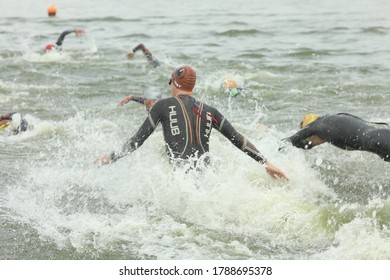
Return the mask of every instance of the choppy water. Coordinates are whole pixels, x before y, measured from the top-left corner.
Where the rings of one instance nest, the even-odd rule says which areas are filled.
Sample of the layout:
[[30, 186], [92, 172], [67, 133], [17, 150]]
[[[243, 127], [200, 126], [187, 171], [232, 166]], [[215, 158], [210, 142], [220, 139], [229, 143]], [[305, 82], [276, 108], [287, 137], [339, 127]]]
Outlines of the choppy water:
[[[0, 259], [390, 259], [390, 166], [375, 155], [363, 152], [346, 152], [326, 144], [306, 152], [290, 147], [278, 153], [279, 140], [297, 131], [301, 117], [309, 112], [318, 114], [348, 112], [368, 120], [390, 122], [389, 104], [390, 77], [390, 2], [384, 0], [318, 1], [181, 1], [57, 1], [58, 13], [56, 19], [45, 16], [49, 1], [4, 1], [0, 4], [0, 114], [19, 110], [35, 128], [17, 136], [0, 135]], [[174, 67], [184, 64], [192, 65], [198, 71], [198, 82], [195, 91], [197, 97], [215, 106], [277, 166], [284, 170], [290, 178], [290, 182], [272, 181], [261, 167], [214, 131], [211, 142], [211, 155], [216, 164], [203, 174], [185, 174], [179, 170], [173, 171], [165, 158], [161, 129], [157, 130], [138, 151], [110, 166], [98, 168], [92, 164], [98, 155], [120, 148], [124, 141], [135, 132], [146, 116], [145, 108], [135, 103], [117, 108], [117, 103], [128, 94], [142, 94], [150, 86], [157, 87], [166, 97], [170, 94], [167, 82]], [[78, 38], [71, 34], [65, 40], [62, 55], [40, 52], [47, 43], [54, 42], [63, 30], [76, 27], [86, 29], [86, 36]], [[142, 41], [161, 62], [161, 67], [151, 68], [139, 52], [132, 61], [125, 60], [125, 54]], [[233, 77], [246, 89], [245, 97], [228, 98], [219, 91], [223, 77]]]

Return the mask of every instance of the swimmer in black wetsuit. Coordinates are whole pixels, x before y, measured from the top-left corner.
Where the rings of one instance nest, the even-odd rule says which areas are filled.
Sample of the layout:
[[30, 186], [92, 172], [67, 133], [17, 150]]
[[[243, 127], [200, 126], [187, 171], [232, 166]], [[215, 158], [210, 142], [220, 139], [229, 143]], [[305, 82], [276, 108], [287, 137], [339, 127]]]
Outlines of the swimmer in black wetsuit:
[[[386, 161], [390, 161], [390, 129], [382, 129], [376, 128], [360, 118], [349, 114], [339, 113], [340, 114], [319, 116], [311, 114], [305, 116], [301, 123], [301, 130], [290, 137], [282, 140], [288, 140], [296, 147], [304, 149], [308, 149], [326, 142], [330, 143], [341, 149], [348, 150], [359, 150], [371, 152], [376, 154]], [[384, 123], [371, 123], [373, 124], [388, 125]]]
[[138, 44], [133, 50], [127, 54], [127, 58], [130, 59], [132, 59], [133, 58], [135, 53], [139, 50], [143, 50], [142, 51], [150, 64], [154, 67], [156, 67], [160, 65], [159, 61], [153, 58], [152, 54], [149, 49], [148, 49], [142, 44]]
[[147, 111], [150, 111], [151, 107], [153, 107], [153, 106], [157, 100], [161, 99], [161, 95], [158, 90], [152, 87], [146, 90], [145, 93], [143, 97], [130, 95], [121, 100], [118, 104], [118, 106], [123, 106], [129, 102], [132, 101], [145, 105]]
[[[14, 135], [24, 132], [28, 129], [28, 123], [21, 115], [16, 112], [12, 112], [14, 113], [3, 114], [5, 115], [0, 116], [0, 132], [6, 130], [7, 127], [11, 126], [12, 128], [9, 132]], [[18, 116], [18, 118], [15, 117]]]
[[66, 36], [71, 33], [75, 33], [77, 35], [75, 36], [80, 36], [84, 34], [86, 32], [82, 29], [75, 29], [71, 30], [67, 30], [61, 33], [61, 34], [57, 40], [58, 41], [54, 44], [47, 44], [44, 50], [46, 51], [44, 52], [50, 52], [55, 49], [55, 50], [60, 51], [62, 50], [62, 45], [65, 38], [65, 36]]
[[171, 159], [183, 159], [198, 158], [205, 153], [209, 151], [209, 138], [213, 127], [220, 132], [236, 146], [248, 155], [265, 166], [267, 173], [273, 178], [288, 178], [283, 172], [271, 164], [257, 149], [249, 140], [235, 130], [226, 118], [216, 109], [192, 97], [192, 90], [196, 81], [196, 73], [190, 66], [183, 66], [175, 69], [169, 82], [173, 96], [157, 101], [150, 111], [147, 118], [141, 126], [136, 134], [127, 141], [120, 152], [114, 152], [109, 155], [100, 156], [95, 162], [100, 165], [112, 163], [139, 148], [144, 142], [153, 132], [160, 122], [162, 125], [165, 142], [167, 147], [167, 151]]

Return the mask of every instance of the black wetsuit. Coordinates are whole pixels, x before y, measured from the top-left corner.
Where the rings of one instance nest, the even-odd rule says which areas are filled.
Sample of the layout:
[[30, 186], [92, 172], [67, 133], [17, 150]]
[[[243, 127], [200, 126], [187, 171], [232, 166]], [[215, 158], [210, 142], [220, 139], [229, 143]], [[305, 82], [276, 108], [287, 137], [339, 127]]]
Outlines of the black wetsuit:
[[62, 32], [58, 39], [57, 38], [57, 42], [55, 44], [57, 49], [60, 50], [61, 50], [62, 44], [65, 38], [65, 36], [76, 31], [72, 30], [67, 30], [63, 32]]
[[145, 102], [147, 99], [148, 98], [137, 96], [132, 96], [131, 98], [131, 102], [132, 101], [142, 104], [145, 104]]
[[143, 44], [138, 44], [133, 50], [134, 53], [138, 51], [138, 50], [142, 50], [148, 61], [153, 67], [156, 67], [160, 65], [159, 61], [153, 58], [153, 57], [151, 53]]
[[341, 114], [327, 115], [320, 117], [292, 136], [288, 138], [294, 146], [304, 149], [311, 149], [314, 145], [306, 138], [313, 136], [317, 136], [323, 140], [345, 150], [358, 150], [367, 151], [378, 154], [383, 159], [386, 161], [390, 161], [390, 129], [377, 129], [358, 117], [349, 114], [339, 113]]
[[139, 148], [161, 122], [168, 153], [171, 159], [176, 158], [184, 159], [197, 158], [209, 151], [209, 138], [213, 127], [220, 132], [233, 143], [233, 144], [258, 162], [265, 163], [266, 159], [261, 154], [246, 138], [236, 131], [225, 117], [216, 109], [197, 100], [191, 96], [181, 95], [180, 96], [167, 98], [157, 101], [150, 111], [147, 118], [142, 125], [136, 134], [125, 143], [120, 153], [112, 153], [110, 158], [114, 161]]

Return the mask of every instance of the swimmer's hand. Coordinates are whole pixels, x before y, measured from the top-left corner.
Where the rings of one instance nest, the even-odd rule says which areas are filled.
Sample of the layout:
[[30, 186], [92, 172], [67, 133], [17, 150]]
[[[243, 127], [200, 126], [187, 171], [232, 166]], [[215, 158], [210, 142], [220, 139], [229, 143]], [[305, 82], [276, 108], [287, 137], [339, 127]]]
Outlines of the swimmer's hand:
[[85, 31], [82, 29], [74, 29], [74, 31], [76, 35], [77, 36], [81, 36], [85, 34]]
[[127, 53], [126, 57], [128, 58], [126, 59], [132, 59], [134, 56], [134, 52], [132, 51], [128, 53]]
[[267, 161], [265, 165], [266, 165], [266, 172], [274, 179], [284, 179], [288, 181], [289, 180], [285, 173], [280, 170], [273, 165], [268, 161]]
[[281, 139], [279, 142], [279, 146], [278, 151], [281, 152], [285, 150], [287, 146], [290, 146], [287, 144], [291, 144], [291, 140], [288, 138], [283, 138], [285, 139]]
[[132, 100], [132, 95], [130, 95], [126, 97], [121, 100], [118, 104], [118, 106], [123, 106], [128, 103], [128, 102]]
[[278, 149], [279, 152], [282, 152], [286, 149], [287, 145], [286, 147], [285, 143], [284, 143], [280, 145]]
[[100, 166], [110, 164], [112, 163], [112, 160], [110, 155], [106, 154], [107, 155], [102, 155], [97, 158], [94, 162], [94, 164], [100, 167]]

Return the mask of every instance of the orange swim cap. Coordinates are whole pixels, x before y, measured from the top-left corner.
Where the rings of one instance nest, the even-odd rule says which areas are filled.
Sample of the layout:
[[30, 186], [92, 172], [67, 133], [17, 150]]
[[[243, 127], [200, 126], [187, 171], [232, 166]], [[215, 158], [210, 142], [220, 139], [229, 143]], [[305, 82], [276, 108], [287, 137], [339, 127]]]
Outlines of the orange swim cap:
[[320, 116], [313, 114], [308, 114], [304, 116], [302, 120], [300, 125], [302, 129], [303, 128], [305, 127], [317, 119]]
[[176, 68], [173, 72], [169, 84], [173, 83], [176, 88], [189, 92], [192, 91], [195, 85], [196, 81], [196, 74], [195, 70], [188, 66], [183, 66]]
[[229, 79], [225, 79], [227, 80], [224, 80], [223, 85], [224, 88], [228, 89], [237, 88], [237, 83], [233, 80]]
[[49, 5], [48, 11], [48, 15], [51, 16], [55, 16], [56, 14], [57, 9], [55, 5], [51, 5], [50, 7]]

